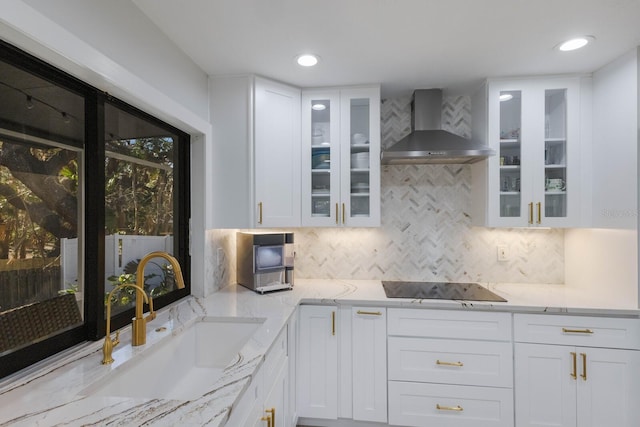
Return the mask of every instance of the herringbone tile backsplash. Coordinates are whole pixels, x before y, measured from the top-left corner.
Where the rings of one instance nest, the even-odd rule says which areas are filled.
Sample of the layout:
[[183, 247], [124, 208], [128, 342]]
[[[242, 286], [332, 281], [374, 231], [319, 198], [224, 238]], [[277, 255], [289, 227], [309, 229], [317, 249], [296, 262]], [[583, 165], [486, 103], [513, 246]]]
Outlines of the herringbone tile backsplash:
[[[395, 165], [382, 167], [381, 186], [381, 228], [295, 228], [296, 253], [295, 276], [301, 278], [339, 278], [405, 280], [432, 280], [559, 284], [564, 282], [564, 233], [562, 229], [539, 230], [509, 229], [492, 229], [472, 226], [469, 213], [471, 206], [471, 178], [470, 165]], [[386, 147], [410, 132], [410, 97], [383, 101], [381, 112], [382, 146]], [[212, 268], [214, 288], [235, 282], [235, 230], [209, 230], [207, 237], [215, 255], [218, 247], [223, 248], [225, 257], [222, 268]], [[442, 119], [443, 128], [469, 138], [471, 131], [470, 98], [463, 96], [444, 99]], [[512, 257], [506, 262], [497, 262], [497, 245], [506, 245]]]

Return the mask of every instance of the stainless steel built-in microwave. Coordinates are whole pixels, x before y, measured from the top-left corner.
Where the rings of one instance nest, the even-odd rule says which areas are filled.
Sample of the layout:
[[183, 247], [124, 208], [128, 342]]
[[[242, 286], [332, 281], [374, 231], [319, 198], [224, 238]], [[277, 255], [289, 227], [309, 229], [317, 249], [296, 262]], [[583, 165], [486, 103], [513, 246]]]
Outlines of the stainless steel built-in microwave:
[[258, 233], [238, 232], [236, 237], [237, 255], [237, 279], [238, 283], [250, 289], [260, 293], [284, 289], [291, 289], [293, 285], [293, 265], [294, 261], [293, 238], [293, 233]]

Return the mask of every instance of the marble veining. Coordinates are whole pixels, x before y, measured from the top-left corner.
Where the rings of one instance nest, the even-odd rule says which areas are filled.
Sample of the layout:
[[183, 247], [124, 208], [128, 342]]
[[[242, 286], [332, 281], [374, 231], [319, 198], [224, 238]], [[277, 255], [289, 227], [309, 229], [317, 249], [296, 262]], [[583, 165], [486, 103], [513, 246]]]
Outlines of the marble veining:
[[[293, 290], [263, 295], [256, 294], [240, 286], [230, 285], [204, 299], [190, 297], [159, 312], [157, 319], [150, 323], [146, 346], [130, 347], [130, 327], [124, 328], [121, 334], [121, 345], [114, 350], [115, 363], [108, 366], [101, 365], [101, 342], [89, 343], [63, 353], [49, 361], [20, 372], [0, 382], [0, 426], [69, 425], [224, 426], [243, 392], [262, 364], [267, 353], [299, 303], [316, 304], [364, 305], [396, 307], [549, 313], [588, 314], [616, 316], [638, 316], [640, 312], [629, 295], [595, 295], [560, 285], [535, 285], [488, 283], [482, 285], [508, 299], [506, 303], [433, 300], [387, 299], [379, 280], [326, 280], [300, 279]], [[231, 362], [220, 379], [211, 385], [211, 390], [194, 400], [143, 399], [81, 395], [82, 391], [108, 377], [110, 373], [136, 358], [141, 358], [153, 351], [154, 346], [176, 335], [203, 316], [234, 317], [265, 319], [262, 325], [240, 351], [239, 358]], [[156, 331], [161, 325], [166, 331]]]

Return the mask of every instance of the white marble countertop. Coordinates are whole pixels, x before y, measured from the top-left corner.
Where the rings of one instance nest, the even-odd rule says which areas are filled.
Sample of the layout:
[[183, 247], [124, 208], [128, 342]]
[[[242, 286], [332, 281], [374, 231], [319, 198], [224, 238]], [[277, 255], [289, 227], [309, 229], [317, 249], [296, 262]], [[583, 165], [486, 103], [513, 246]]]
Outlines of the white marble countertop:
[[[134, 348], [130, 346], [130, 327], [125, 328], [121, 334], [121, 343], [114, 351], [115, 364], [101, 365], [102, 341], [80, 345], [48, 360], [4, 379], [0, 383], [0, 426], [112, 425], [117, 426], [143, 425], [223, 426], [233, 408], [262, 362], [266, 354], [299, 303], [324, 303], [441, 309], [449, 309], [578, 314], [587, 314], [605, 316], [640, 316], [637, 299], [631, 295], [593, 295], [561, 285], [486, 284], [483, 285], [507, 299], [506, 303], [432, 300], [387, 299], [379, 280], [298, 280], [293, 290], [263, 295], [259, 295], [239, 286], [229, 286], [204, 299], [188, 298], [160, 311], [157, 318], [148, 325], [147, 345]], [[267, 319], [240, 352], [242, 361], [227, 369], [220, 379], [201, 397], [190, 401], [155, 399], [137, 399], [114, 397], [84, 396], [83, 390], [108, 376], [131, 360], [153, 351], [153, 347], [203, 316], [261, 318]], [[162, 332], [154, 331], [161, 326], [167, 329]]]

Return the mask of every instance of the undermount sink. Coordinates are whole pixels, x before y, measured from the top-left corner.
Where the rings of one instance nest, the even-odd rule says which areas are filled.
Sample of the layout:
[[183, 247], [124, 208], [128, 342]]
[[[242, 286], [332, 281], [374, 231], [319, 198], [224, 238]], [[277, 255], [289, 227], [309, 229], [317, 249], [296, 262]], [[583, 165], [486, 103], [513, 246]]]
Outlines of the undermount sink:
[[[155, 398], [189, 400], [197, 398], [212, 389], [212, 385], [220, 378], [225, 368], [241, 357], [237, 354], [262, 324], [265, 319], [204, 317], [178, 334], [149, 349], [149, 354], [135, 358], [116, 369], [108, 376], [83, 390], [81, 395], [139, 398]], [[126, 342], [119, 345], [131, 345]]]

